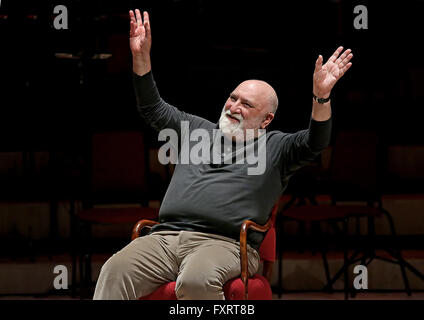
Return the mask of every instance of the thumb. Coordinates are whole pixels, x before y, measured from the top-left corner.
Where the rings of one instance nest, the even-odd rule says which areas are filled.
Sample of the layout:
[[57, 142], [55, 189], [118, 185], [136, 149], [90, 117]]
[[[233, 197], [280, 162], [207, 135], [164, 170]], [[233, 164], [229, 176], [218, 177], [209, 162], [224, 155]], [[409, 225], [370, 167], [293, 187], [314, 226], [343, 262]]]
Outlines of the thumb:
[[323, 58], [320, 54], [316, 61], [315, 66], [315, 70], [313, 71], [317, 72], [320, 71], [322, 67]]

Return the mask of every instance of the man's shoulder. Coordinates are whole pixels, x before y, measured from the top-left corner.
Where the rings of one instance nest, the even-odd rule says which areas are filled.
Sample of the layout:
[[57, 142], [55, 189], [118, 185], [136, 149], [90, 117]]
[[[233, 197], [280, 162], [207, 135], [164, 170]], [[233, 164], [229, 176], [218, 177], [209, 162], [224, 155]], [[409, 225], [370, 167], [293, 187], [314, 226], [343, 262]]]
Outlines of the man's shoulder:
[[285, 137], [291, 133], [289, 133], [283, 132], [278, 130], [275, 130], [271, 131], [267, 131], [266, 136], [267, 134], [267, 142], [276, 142], [281, 141]]
[[218, 127], [218, 125], [202, 117], [196, 115], [190, 114], [190, 129], [196, 129], [200, 128], [207, 129], [213, 129]]

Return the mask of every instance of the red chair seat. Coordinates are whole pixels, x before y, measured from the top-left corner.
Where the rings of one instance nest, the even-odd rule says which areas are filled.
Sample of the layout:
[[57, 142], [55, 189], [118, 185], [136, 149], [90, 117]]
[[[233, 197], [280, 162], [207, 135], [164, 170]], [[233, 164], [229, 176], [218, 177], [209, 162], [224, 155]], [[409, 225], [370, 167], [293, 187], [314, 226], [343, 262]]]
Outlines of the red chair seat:
[[133, 223], [141, 219], [147, 219], [152, 220], [158, 218], [159, 208], [141, 207], [130, 207], [128, 208], [96, 208], [84, 209], [79, 212], [77, 216], [81, 219], [92, 222], [103, 223]]
[[[260, 246], [259, 251], [259, 256], [264, 263], [263, 266], [263, 275], [256, 274], [248, 280], [248, 299], [255, 300], [272, 300], [272, 291], [269, 280], [272, 270], [272, 265], [275, 260], [276, 250], [276, 243], [275, 220], [279, 207], [278, 202], [273, 206], [271, 217], [272, 224]], [[237, 277], [226, 282], [223, 288], [225, 297], [228, 300], [244, 300], [245, 296], [244, 284], [241, 278]], [[175, 289], [176, 282], [166, 283], [162, 285], [149, 295], [138, 298], [141, 300], [176, 300]], [[139, 225], [144, 221], [139, 221], [134, 228], [132, 237], [133, 239], [139, 236]]]
[[292, 207], [284, 211], [283, 214], [284, 216], [289, 217], [296, 219], [311, 221], [315, 220], [332, 219], [342, 218], [351, 215], [364, 215], [379, 216], [382, 214], [380, 209], [372, 207], [365, 206], [343, 205], [319, 205], [315, 206], [311, 205], [306, 205], [304, 206]]
[[[255, 274], [253, 277], [249, 278], [248, 285], [248, 290], [249, 294], [248, 296], [249, 300], [272, 300], [272, 293], [270, 285], [267, 279], [261, 275]], [[243, 300], [244, 294], [244, 286], [241, 278], [236, 278], [227, 282], [224, 286], [224, 290], [225, 296], [227, 300]]]
[[[269, 284], [266, 278], [258, 274], [257, 274], [250, 278], [248, 282], [249, 300], [272, 300], [272, 292]], [[175, 289], [176, 282], [174, 281], [162, 285], [152, 293], [144, 297], [141, 297], [140, 300], [176, 300]], [[244, 294], [244, 287], [241, 278], [234, 278], [234, 279], [227, 281], [224, 287], [224, 293], [227, 300], [243, 300]]]
[[140, 299], [138, 300], [177, 300], [176, 293], [175, 295], [175, 290], [176, 282], [174, 281], [172, 282], [166, 283], [162, 285], [150, 294], [146, 296], [138, 298]]

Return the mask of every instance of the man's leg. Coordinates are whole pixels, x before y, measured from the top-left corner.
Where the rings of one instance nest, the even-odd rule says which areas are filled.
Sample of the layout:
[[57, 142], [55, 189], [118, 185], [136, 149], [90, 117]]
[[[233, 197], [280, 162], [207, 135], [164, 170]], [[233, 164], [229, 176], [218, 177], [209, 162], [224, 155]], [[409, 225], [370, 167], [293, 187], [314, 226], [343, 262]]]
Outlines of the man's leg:
[[[221, 300], [225, 299], [223, 287], [226, 282], [231, 279], [240, 276], [241, 271], [240, 262], [240, 251], [239, 242], [229, 238], [195, 232], [186, 232], [180, 239], [179, 255], [186, 254], [181, 262], [180, 271], [176, 283], [176, 294], [178, 299]], [[249, 274], [252, 275], [256, 273], [258, 269], [260, 260], [259, 255], [256, 250], [248, 246]]]
[[161, 285], [168, 282], [175, 281], [178, 271], [178, 266], [174, 255], [178, 232], [158, 232], [135, 239], [129, 244], [106, 261], [101, 270], [97, 283], [93, 299], [100, 300], [138, 299], [139, 297], [148, 295]]

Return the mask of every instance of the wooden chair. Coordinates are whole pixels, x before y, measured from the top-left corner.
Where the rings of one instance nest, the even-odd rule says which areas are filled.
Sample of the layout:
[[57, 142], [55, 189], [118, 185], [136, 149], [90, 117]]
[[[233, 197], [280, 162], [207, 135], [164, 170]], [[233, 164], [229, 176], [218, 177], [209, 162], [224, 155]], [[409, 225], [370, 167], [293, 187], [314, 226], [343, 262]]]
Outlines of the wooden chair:
[[[252, 300], [272, 300], [272, 291], [270, 286], [273, 264], [275, 260], [276, 244], [276, 235], [274, 225], [275, 219], [278, 209], [278, 203], [272, 208], [271, 216], [265, 225], [259, 225], [248, 219], [242, 224], [240, 232], [240, 251], [241, 277], [229, 280], [224, 286], [224, 293], [227, 300], [247, 300], [248, 298]], [[247, 253], [247, 233], [249, 229], [261, 232], [267, 232], [267, 233], [260, 247], [259, 254], [263, 263], [263, 275], [257, 274], [250, 278], [249, 277]], [[176, 282], [174, 281], [162, 285], [152, 293], [147, 296], [141, 297], [140, 300], [176, 300], [175, 289]], [[150, 228], [159, 223], [151, 220], [139, 220], [133, 228], [132, 239], [133, 240], [140, 236], [141, 231], [145, 226]]]

